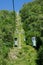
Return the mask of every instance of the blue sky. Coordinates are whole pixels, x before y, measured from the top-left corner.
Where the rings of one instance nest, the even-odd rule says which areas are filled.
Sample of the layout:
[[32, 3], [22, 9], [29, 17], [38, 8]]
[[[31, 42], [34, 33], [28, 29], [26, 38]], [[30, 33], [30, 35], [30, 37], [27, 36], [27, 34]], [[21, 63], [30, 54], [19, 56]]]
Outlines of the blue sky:
[[[12, 10], [13, 9], [12, 6], [12, 0], [0, 0], [0, 10]], [[15, 9], [15, 11], [18, 12], [21, 8], [24, 3], [31, 2], [33, 0], [14, 0], [15, 5], [14, 3]]]

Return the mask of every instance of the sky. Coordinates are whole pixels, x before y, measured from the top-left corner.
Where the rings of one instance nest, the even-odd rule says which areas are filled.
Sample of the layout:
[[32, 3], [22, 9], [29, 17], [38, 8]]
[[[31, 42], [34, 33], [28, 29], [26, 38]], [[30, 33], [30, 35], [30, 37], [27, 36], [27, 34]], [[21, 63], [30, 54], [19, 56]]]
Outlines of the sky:
[[[12, 0], [0, 0], [0, 10], [13, 10], [12, 4]], [[21, 8], [24, 3], [31, 2], [33, 0], [14, 0], [14, 4], [15, 10], [17, 13]]]

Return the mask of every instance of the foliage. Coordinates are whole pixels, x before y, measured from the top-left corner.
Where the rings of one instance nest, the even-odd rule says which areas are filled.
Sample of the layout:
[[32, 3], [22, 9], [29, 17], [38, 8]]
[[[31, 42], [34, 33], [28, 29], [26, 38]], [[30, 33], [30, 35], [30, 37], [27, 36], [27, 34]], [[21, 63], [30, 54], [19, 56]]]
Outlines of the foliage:
[[[16, 19], [16, 15], [15, 11], [13, 12], [6, 11], [4, 10], [0, 11], [0, 65], [37, 65], [38, 62], [38, 64], [41, 65], [43, 65], [43, 46], [40, 47], [38, 54], [38, 61], [37, 58], [37, 52], [32, 46], [28, 46], [33, 44], [30, 43], [32, 43], [31, 38], [34, 36], [38, 38], [39, 37], [38, 41], [36, 42], [38, 42], [37, 46], [38, 45], [38, 43], [40, 46], [41, 42], [40, 40], [40, 45], [39, 42], [40, 38], [41, 38], [41, 39], [43, 43], [43, 38], [42, 39], [41, 37], [43, 37], [43, 4], [43, 0], [34, 0], [34, 1], [23, 5], [22, 9], [20, 10], [20, 14], [23, 25], [23, 28], [25, 32], [25, 36], [26, 42], [27, 45], [23, 44], [25, 45], [20, 49], [19, 48], [19, 52], [17, 49], [18, 53], [16, 55], [17, 58], [13, 60], [12, 60], [8, 58], [9, 48], [12, 48], [14, 40], [14, 36], [15, 32], [14, 34], [15, 30], [15, 26], [16, 28], [15, 24], [16, 26], [15, 19]], [[39, 64], [39, 61], [41, 63]], [[37, 60], [37, 62], [35, 61]]]
[[16, 55], [17, 58], [13, 60], [8, 60], [7, 65], [38, 65], [36, 64], [37, 56], [37, 51], [33, 48], [30, 46], [24, 46], [20, 49], [19, 50], [19, 51]]
[[0, 65], [6, 65], [6, 60], [8, 57], [9, 47], [10, 49], [13, 45], [13, 44], [14, 38], [13, 40], [14, 36], [15, 26], [15, 21], [16, 15], [15, 17], [15, 12], [11, 12], [3, 10], [1, 11], [0, 12]]
[[6, 45], [8, 44], [8, 47], [10, 45], [11, 47], [13, 43], [13, 39], [15, 28], [15, 12], [4, 11], [0, 11], [0, 35]]
[[[28, 45], [29, 43], [29, 36], [30, 38], [35, 36], [36, 37], [43, 37], [43, 11], [42, 13], [43, 7], [42, 9], [43, 5], [42, 6], [43, 1], [41, 0], [35, 1], [37, 0], [34, 1], [23, 5], [22, 9], [20, 11], [20, 15], [23, 23], [23, 27], [25, 31], [25, 33], [27, 40]], [[38, 2], [40, 1], [40, 3]], [[30, 39], [30, 41], [31, 41], [31, 40]]]

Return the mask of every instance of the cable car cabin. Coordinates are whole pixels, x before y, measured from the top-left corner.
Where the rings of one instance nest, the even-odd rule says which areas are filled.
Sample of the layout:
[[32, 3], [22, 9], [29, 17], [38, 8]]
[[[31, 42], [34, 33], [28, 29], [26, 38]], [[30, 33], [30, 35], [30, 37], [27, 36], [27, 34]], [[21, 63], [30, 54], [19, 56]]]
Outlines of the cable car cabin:
[[33, 47], [36, 47], [36, 37], [32, 37], [32, 43]]
[[14, 46], [17, 47], [18, 45], [18, 43], [17, 38], [14, 38]]

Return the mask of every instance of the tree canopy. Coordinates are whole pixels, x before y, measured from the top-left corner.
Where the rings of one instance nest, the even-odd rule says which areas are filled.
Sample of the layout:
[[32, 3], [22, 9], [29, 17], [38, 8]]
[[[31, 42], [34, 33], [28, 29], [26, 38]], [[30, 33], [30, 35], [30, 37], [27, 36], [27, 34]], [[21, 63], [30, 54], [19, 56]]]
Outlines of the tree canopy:
[[43, 1], [41, 0], [39, 0], [35, 1], [37, 0], [34, 1], [23, 5], [22, 9], [20, 11], [20, 15], [23, 23], [23, 27], [25, 31], [25, 34], [27, 39], [27, 43], [29, 43], [29, 37], [35, 37], [33, 36], [38, 37], [43, 37], [43, 4], [42, 6]]
[[15, 26], [15, 20], [16, 16], [15, 15], [16, 13], [15, 12], [11, 12], [6, 10], [2, 10], [1, 12], [0, 10], [0, 65], [6, 65], [6, 60], [4, 60], [8, 57], [9, 47], [10, 49], [13, 45], [13, 43], [14, 39], [13, 41], [14, 36]]

